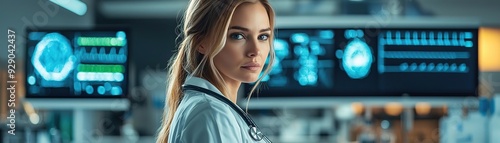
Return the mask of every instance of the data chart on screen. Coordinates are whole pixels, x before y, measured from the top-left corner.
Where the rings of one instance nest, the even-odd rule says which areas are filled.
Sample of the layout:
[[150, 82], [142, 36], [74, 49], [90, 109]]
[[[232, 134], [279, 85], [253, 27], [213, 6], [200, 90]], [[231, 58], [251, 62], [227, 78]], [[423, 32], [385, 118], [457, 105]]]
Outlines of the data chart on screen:
[[127, 32], [124, 30], [31, 30], [27, 32], [28, 38], [26, 56], [26, 84], [28, 97], [120, 97], [126, 94], [127, 88], [128, 60], [128, 47]]

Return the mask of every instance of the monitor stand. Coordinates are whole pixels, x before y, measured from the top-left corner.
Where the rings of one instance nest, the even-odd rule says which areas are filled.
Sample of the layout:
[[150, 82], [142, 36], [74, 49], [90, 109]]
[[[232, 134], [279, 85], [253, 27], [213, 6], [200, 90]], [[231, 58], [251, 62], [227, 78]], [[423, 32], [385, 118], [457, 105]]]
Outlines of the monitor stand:
[[102, 98], [98, 98], [92, 99], [88, 98], [78, 99], [72, 99], [50, 98], [27, 98], [23, 100], [32, 104], [33, 108], [40, 110], [73, 110], [73, 143], [78, 143], [97, 142], [101, 139], [99, 137], [95, 138], [93, 133], [99, 134], [99, 130], [93, 128], [93, 122], [92, 111], [125, 111], [129, 110], [130, 103], [128, 99], [124, 98], [108, 98], [110, 99]]

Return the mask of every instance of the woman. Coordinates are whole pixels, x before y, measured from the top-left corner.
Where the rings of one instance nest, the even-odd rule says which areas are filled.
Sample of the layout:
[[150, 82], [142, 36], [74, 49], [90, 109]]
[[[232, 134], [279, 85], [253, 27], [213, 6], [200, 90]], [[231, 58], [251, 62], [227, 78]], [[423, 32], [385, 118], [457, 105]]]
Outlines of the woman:
[[[248, 119], [240, 114], [242, 110], [238, 107], [234, 108], [236, 103], [238, 90], [242, 82], [257, 82], [250, 92], [250, 96], [262, 78], [261, 73], [266, 60], [269, 56], [269, 65], [264, 71], [264, 76], [268, 73], [274, 59], [274, 51], [272, 47], [274, 24], [274, 12], [267, 0], [191, 0], [185, 14], [183, 24], [182, 43], [180, 43], [177, 55], [172, 57], [169, 68], [167, 91], [167, 103], [164, 117], [156, 143], [232, 143], [263, 142], [268, 141], [261, 133], [248, 125]], [[193, 90], [186, 90], [186, 87], [192, 87]]]

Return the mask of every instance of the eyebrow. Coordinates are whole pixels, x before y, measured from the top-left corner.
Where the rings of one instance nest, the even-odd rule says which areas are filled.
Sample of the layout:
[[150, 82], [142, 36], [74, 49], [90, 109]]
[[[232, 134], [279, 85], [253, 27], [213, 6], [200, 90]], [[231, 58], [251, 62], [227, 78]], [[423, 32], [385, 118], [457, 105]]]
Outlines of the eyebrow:
[[[250, 31], [249, 29], [244, 27], [238, 26], [232, 26], [228, 29], [235, 29], [245, 31], [247, 32]], [[258, 32], [262, 32], [271, 31], [271, 28], [264, 28], [266, 29], [262, 29]]]

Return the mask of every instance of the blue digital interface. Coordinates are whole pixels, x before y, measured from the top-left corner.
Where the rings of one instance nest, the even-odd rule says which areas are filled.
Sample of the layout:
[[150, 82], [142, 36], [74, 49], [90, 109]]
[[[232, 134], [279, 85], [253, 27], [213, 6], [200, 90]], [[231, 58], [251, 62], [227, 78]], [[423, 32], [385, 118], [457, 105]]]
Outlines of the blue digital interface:
[[[264, 78], [262, 82], [263, 89], [259, 91], [259, 97], [293, 97], [326, 96], [399, 96], [406, 94], [413, 96], [476, 96], [478, 83], [478, 29], [448, 29], [444, 28], [426, 29], [392, 28], [368, 29], [342, 28], [286, 28], [276, 30], [274, 45], [276, 53], [276, 58], [270, 74]], [[255, 84], [245, 84], [247, 91]]]
[[331, 57], [333, 56], [333, 39], [335, 35], [332, 30], [312, 30], [308, 31], [280, 31], [274, 42], [274, 47], [276, 54], [276, 56], [271, 73], [262, 79], [268, 86], [273, 88], [290, 87], [298, 90], [307, 89], [314, 87], [326, 89], [331, 88], [334, 86], [333, 80], [329, 80], [333, 75], [334, 62]]
[[377, 42], [378, 42], [377, 48], [378, 52], [377, 62], [378, 72], [381, 76], [380, 82], [385, 84], [379, 88], [383, 91], [387, 91], [393, 93], [399, 93], [404, 92], [426, 94], [432, 93], [436, 94], [473, 96], [477, 95], [478, 75], [478, 36], [477, 29], [387, 29], [379, 33]]
[[338, 54], [338, 58], [342, 59], [342, 67], [348, 76], [353, 79], [358, 79], [363, 78], [367, 76], [370, 70], [373, 59], [373, 54], [371, 49], [369, 45], [367, 45], [363, 38], [364, 33], [360, 30], [351, 30], [345, 30], [345, 38], [352, 41], [348, 42], [344, 50], [337, 50]]
[[68, 98], [81, 97], [85, 98], [90, 97], [123, 97], [127, 94], [128, 54], [128, 47], [127, 32], [123, 30], [28, 30], [27, 34], [28, 36], [26, 55], [26, 97], [55, 97]]

